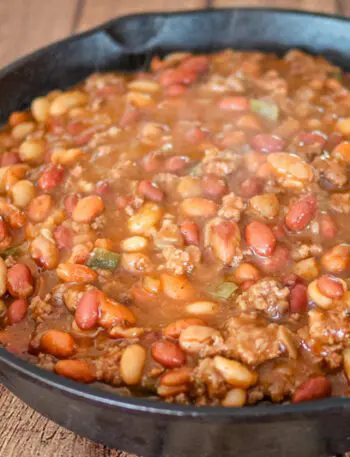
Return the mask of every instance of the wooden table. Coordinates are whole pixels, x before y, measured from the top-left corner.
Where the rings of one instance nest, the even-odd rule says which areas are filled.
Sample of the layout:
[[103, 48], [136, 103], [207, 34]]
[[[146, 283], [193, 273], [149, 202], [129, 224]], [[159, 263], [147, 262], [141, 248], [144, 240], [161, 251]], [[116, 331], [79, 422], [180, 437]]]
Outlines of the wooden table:
[[[184, 0], [177, 2], [170, 0], [22, 0], [0, 0], [0, 67], [29, 52], [68, 35], [83, 31], [111, 18], [122, 15], [144, 11], [171, 11], [179, 3], [178, 9], [195, 9], [212, 7], [243, 6], [263, 6], [301, 9], [346, 15], [350, 15], [350, 0]], [[0, 457], [132, 457], [131, 455], [99, 445], [77, 436], [43, 417], [17, 399], [4, 388], [0, 386]]]

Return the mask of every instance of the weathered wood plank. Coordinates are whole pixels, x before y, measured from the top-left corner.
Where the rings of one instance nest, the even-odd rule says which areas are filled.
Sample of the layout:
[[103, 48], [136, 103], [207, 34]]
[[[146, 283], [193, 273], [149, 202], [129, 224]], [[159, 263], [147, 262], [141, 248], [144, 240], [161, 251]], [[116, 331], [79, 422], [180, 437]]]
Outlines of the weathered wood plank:
[[[212, 0], [212, 7], [220, 7], [241, 6], [250, 7], [257, 6], [273, 8], [285, 8], [306, 10], [311, 11], [315, 11], [327, 13], [334, 13], [338, 12], [337, 4], [337, 0]], [[344, 0], [345, 3], [349, 0]]]
[[32, 0], [0, 0], [0, 67], [23, 55], [54, 41], [64, 37], [71, 33], [77, 4], [79, 0], [64, 0], [54, 1]]

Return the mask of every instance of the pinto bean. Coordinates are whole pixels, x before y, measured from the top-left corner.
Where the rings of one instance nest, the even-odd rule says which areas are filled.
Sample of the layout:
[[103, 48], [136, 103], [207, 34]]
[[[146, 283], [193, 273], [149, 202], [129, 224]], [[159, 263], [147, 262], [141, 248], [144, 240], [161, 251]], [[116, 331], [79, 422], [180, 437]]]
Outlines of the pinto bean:
[[12, 325], [20, 322], [24, 319], [26, 315], [28, 310], [29, 304], [26, 299], [17, 299], [10, 304], [7, 310], [7, 316], [9, 324]]
[[198, 246], [200, 242], [200, 229], [198, 225], [194, 222], [189, 220], [185, 220], [180, 226], [180, 231], [185, 240], [186, 244], [189, 245], [194, 245]]
[[159, 154], [154, 152], [151, 152], [144, 156], [144, 157], [142, 161], [142, 164], [145, 171], [149, 173], [155, 173], [161, 170], [163, 166], [163, 161]]
[[186, 352], [190, 354], [200, 354], [202, 350], [207, 350], [207, 348], [221, 342], [222, 338], [218, 330], [204, 325], [197, 325], [191, 325], [182, 330], [179, 337], [179, 343], [182, 349]]
[[162, 202], [164, 198], [164, 194], [162, 190], [155, 185], [152, 181], [146, 180], [144, 180], [139, 182], [138, 191], [149, 200], [157, 202]]
[[329, 380], [323, 376], [319, 376], [310, 378], [299, 386], [296, 390], [293, 396], [292, 401], [294, 403], [298, 403], [306, 401], [321, 399], [330, 396], [332, 390], [332, 386]]
[[160, 384], [163, 386], [180, 386], [189, 382], [190, 382], [191, 378], [191, 374], [192, 370], [190, 368], [186, 367], [182, 367], [177, 369], [169, 370], [166, 374], [162, 376], [160, 380]]
[[43, 222], [49, 215], [53, 207], [53, 198], [48, 194], [43, 194], [34, 198], [30, 203], [28, 207], [28, 216], [31, 221], [36, 222]]
[[194, 56], [187, 58], [183, 61], [181, 62], [179, 67], [183, 70], [193, 71], [196, 73], [202, 73], [208, 70], [209, 68], [209, 60], [207, 56], [200, 55], [202, 56]]
[[64, 249], [69, 250], [72, 248], [73, 242], [73, 230], [68, 227], [66, 227], [62, 225], [60, 225], [55, 229], [54, 233], [54, 237], [56, 241], [57, 245], [59, 249]]
[[18, 164], [22, 162], [18, 153], [14, 151], [6, 151], [1, 155], [0, 159], [0, 163], [1, 167], [3, 167]]
[[64, 358], [72, 356], [75, 352], [75, 342], [73, 338], [69, 333], [54, 329], [46, 331], [41, 337], [40, 342], [40, 348], [42, 352], [48, 353], [58, 358]]
[[30, 252], [32, 257], [38, 265], [42, 266], [49, 270], [55, 269], [58, 264], [59, 260], [59, 252], [57, 248], [56, 243], [52, 239], [40, 234], [33, 240], [30, 246]]
[[188, 166], [190, 162], [189, 158], [185, 156], [174, 156], [165, 160], [164, 165], [166, 171], [170, 173], [178, 173], [184, 171]]
[[58, 264], [56, 271], [57, 275], [62, 281], [67, 282], [75, 282], [84, 284], [93, 282], [97, 280], [97, 273], [93, 270], [85, 265], [65, 263]]
[[25, 298], [23, 297], [28, 297], [32, 294], [34, 289], [33, 284], [33, 279], [32, 274], [28, 266], [21, 263], [17, 263], [7, 271], [7, 281], [9, 293], [14, 297]]
[[135, 324], [136, 320], [134, 315], [132, 311], [125, 306], [119, 303], [107, 298], [103, 298], [100, 302], [99, 323], [102, 326], [108, 329], [113, 327], [117, 325], [128, 326]]
[[273, 274], [278, 273], [284, 270], [288, 265], [290, 261], [290, 254], [289, 249], [285, 246], [277, 245], [274, 250], [270, 257], [261, 257], [256, 259], [261, 269], [267, 274]]
[[84, 198], [78, 201], [73, 211], [72, 215], [72, 219], [76, 222], [86, 223], [90, 223], [104, 211], [104, 205], [103, 201], [100, 196], [92, 195]]
[[257, 213], [261, 217], [267, 219], [272, 219], [276, 217], [279, 212], [279, 202], [275, 194], [269, 193], [257, 195], [250, 199], [250, 205], [253, 211]]
[[244, 112], [249, 110], [249, 101], [247, 97], [243, 96], [226, 96], [219, 101], [219, 107], [221, 110], [228, 111]]
[[254, 136], [251, 140], [251, 147], [256, 150], [262, 152], [267, 153], [280, 152], [284, 150], [285, 143], [283, 139], [277, 136], [268, 134], [261, 133]]
[[263, 256], [271, 256], [273, 252], [276, 245], [276, 239], [270, 227], [262, 222], [257, 221], [253, 221], [248, 224], [245, 230], [246, 241], [249, 247], [257, 254]]
[[9, 124], [12, 128], [24, 122], [26, 122], [30, 120], [30, 116], [29, 113], [25, 112], [15, 111], [9, 116], [8, 121]]
[[350, 262], [350, 246], [343, 244], [339, 244], [324, 253], [321, 258], [321, 264], [324, 269], [329, 273], [338, 274], [346, 271], [349, 266]]
[[239, 284], [243, 283], [247, 281], [254, 281], [254, 282], [260, 279], [260, 273], [258, 269], [256, 267], [249, 263], [241, 263], [237, 268], [234, 273], [234, 277], [235, 281]]
[[182, 350], [178, 344], [165, 340], [154, 342], [151, 350], [152, 356], [156, 361], [160, 363], [167, 368], [171, 368], [180, 367], [185, 364], [186, 360], [185, 354]]
[[239, 249], [240, 243], [240, 233], [238, 225], [232, 221], [222, 221], [218, 223], [211, 226], [211, 231], [208, 242], [207, 244], [211, 246], [213, 250], [216, 257], [224, 263], [227, 264], [231, 263], [234, 257]]
[[182, 276], [174, 276], [167, 273], [161, 274], [161, 280], [164, 294], [170, 298], [176, 300], [187, 300], [193, 298], [194, 290], [190, 281], [186, 277]]
[[180, 84], [189, 85], [197, 79], [197, 73], [191, 70], [188, 70], [179, 68], [177, 69], [169, 69], [163, 70], [160, 74], [159, 81], [162, 86], [167, 87], [171, 86], [175, 84]]
[[213, 174], [209, 174], [204, 176], [201, 181], [203, 193], [208, 196], [214, 198], [219, 198], [223, 196], [226, 192], [227, 189], [227, 185], [225, 181], [217, 176]]
[[240, 188], [240, 193], [243, 197], [250, 198], [261, 193], [263, 187], [263, 183], [261, 179], [255, 177], [251, 177], [246, 179], [241, 183]]
[[317, 207], [317, 199], [315, 195], [306, 195], [301, 198], [291, 205], [285, 218], [285, 223], [288, 229], [292, 231], [300, 231], [305, 229], [314, 217]]
[[297, 284], [291, 289], [289, 298], [290, 312], [293, 313], [301, 313], [306, 311], [308, 303], [307, 288], [305, 285], [301, 284]]
[[163, 335], [166, 337], [177, 338], [181, 335], [182, 331], [191, 326], [195, 325], [199, 326], [201, 325], [205, 325], [203, 321], [201, 319], [197, 318], [184, 318], [175, 321], [169, 324], [165, 327], [163, 329]]
[[217, 210], [217, 205], [213, 201], [203, 198], [197, 197], [192, 198], [188, 198], [183, 201], [180, 205], [181, 210], [186, 216], [193, 217], [215, 217]]
[[94, 367], [86, 361], [82, 360], [71, 360], [59, 360], [55, 365], [54, 369], [57, 374], [68, 378], [78, 382], [85, 383], [91, 383], [96, 380], [96, 376]]
[[121, 376], [124, 382], [128, 385], [135, 385], [140, 382], [146, 359], [146, 351], [141, 345], [137, 344], [132, 344], [126, 348], [122, 355], [120, 363], [120, 370]]
[[44, 191], [49, 191], [55, 189], [62, 181], [64, 177], [64, 170], [62, 166], [50, 165], [43, 173], [40, 177], [38, 181], [39, 188]]
[[326, 240], [333, 240], [337, 234], [338, 230], [337, 226], [334, 220], [329, 215], [324, 213], [320, 215], [319, 223], [321, 236]]
[[83, 330], [90, 330], [94, 328], [97, 324], [98, 320], [100, 297], [101, 293], [95, 289], [90, 289], [83, 294], [77, 306], [75, 314], [75, 320], [79, 328]]
[[217, 371], [222, 375], [226, 382], [234, 386], [246, 389], [255, 384], [256, 384], [258, 377], [257, 373], [251, 370], [247, 367], [241, 363], [234, 360], [231, 360], [221, 356], [214, 356], [214, 365]]
[[338, 279], [328, 275], [322, 275], [317, 281], [317, 286], [320, 292], [327, 297], [333, 299], [338, 299], [344, 296], [345, 290], [344, 284]]
[[8, 225], [7, 224], [5, 220], [0, 216], [0, 243], [4, 241], [9, 235]]
[[147, 202], [132, 216], [128, 219], [128, 228], [131, 233], [143, 235], [144, 234], [158, 223], [161, 219], [163, 214], [163, 210], [160, 206], [155, 203]]
[[66, 211], [69, 216], [72, 216], [74, 210], [79, 200], [79, 198], [77, 194], [72, 194], [65, 197], [64, 202], [64, 206]]

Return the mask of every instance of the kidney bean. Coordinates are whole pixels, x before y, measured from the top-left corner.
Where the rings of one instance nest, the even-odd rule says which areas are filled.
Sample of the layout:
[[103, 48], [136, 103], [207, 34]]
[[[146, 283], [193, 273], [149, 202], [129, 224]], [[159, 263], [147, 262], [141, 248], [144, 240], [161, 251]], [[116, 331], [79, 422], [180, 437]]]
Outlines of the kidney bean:
[[62, 166], [58, 165], [50, 165], [43, 173], [40, 177], [38, 181], [39, 188], [44, 191], [49, 191], [54, 189], [62, 182], [64, 175], [64, 169]]
[[290, 260], [290, 254], [288, 248], [284, 246], [277, 245], [274, 250], [270, 257], [262, 257], [255, 260], [258, 262], [261, 269], [267, 274], [272, 274], [279, 273], [285, 269], [288, 265]]
[[89, 330], [93, 328], [97, 325], [98, 321], [99, 314], [100, 292], [95, 289], [91, 289], [84, 293], [79, 302], [76, 309], [75, 316], [75, 320], [79, 328], [83, 330]]
[[324, 145], [326, 140], [324, 136], [319, 133], [315, 132], [308, 132], [304, 131], [299, 133], [298, 138], [299, 141], [302, 145], [307, 146], [317, 143], [323, 146]]
[[165, 160], [164, 164], [165, 168], [166, 171], [170, 173], [177, 173], [182, 171], [186, 169], [188, 166], [190, 162], [189, 158], [185, 156], [174, 156]]
[[194, 245], [198, 246], [200, 242], [200, 230], [199, 226], [195, 222], [188, 220], [183, 222], [180, 226], [180, 231], [185, 240], [186, 244], [189, 245]]
[[323, 238], [330, 241], [334, 239], [337, 234], [338, 230], [338, 229], [333, 219], [327, 214], [321, 214], [320, 217], [319, 221], [320, 227], [320, 233]]
[[64, 202], [65, 209], [68, 215], [71, 216], [72, 216], [74, 210], [79, 200], [79, 198], [77, 194], [72, 194], [65, 197]]
[[299, 386], [296, 390], [293, 396], [292, 401], [294, 403], [298, 403], [306, 401], [321, 399], [330, 396], [332, 391], [332, 387], [329, 380], [323, 376], [319, 376], [310, 378]]
[[341, 298], [344, 295], [345, 291], [343, 284], [336, 278], [328, 275], [323, 275], [317, 279], [317, 286], [320, 292], [327, 297], [333, 299]]
[[27, 313], [29, 305], [26, 299], [18, 299], [16, 300], [10, 304], [7, 310], [7, 316], [9, 324], [12, 325], [21, 322], [25, 317]]
[[315, 214], [317, 207], [317, 199], [315, 195], [306, 195], [301, 198], [291, 205], [285, 218], [285, 224], [288, 229], [292, 231], [300, 231], [306, 228], [313, 218]]
[[58, 358], [64, 358], [72, 356], [75, 352], [75, 342], [72, 336], [68, 332], [52, 329], [47, 331], [41, 336], [40, 343], [40, 347], [41, 351], [52, 355]]
[[33, 279], [32, 274], [28, 266], [21, 263], [17, 263], [7, 271], [7, 276], [8, 290], [13, 297], [17, 297], [21, 298], [30, 296], [33, 292], [34, 289], [33, 284]]
[[268, 153], [275, 152], [280, 152], [284, 150], [285, 144], [284, 140], [280, 137], [273, 135], [260, 133], [252, 137], [250, 144], [252, 148], [260, 152]]
[[13, 165], [20, 163], [22, 162], [18, 153], [14, 151], [5, 151], [1, 156], [1, 167], [3, 167]]
[[224, 179], [222, 179], [217, 176], [213, 174], [209, 174], [204, 176], [203, 177], [201, 183], [202, 189], [204, 193], [205, 194], [210, 197], [215, 198], [219, 198], [223, 196], [226, 192], [227, 188], [227, 185]]
[[164, 194], [162, 190], [155, 185], [152, 181], [148, 180], [141, 180], [138, 186], [138, 191], [149, 200], [157, 202], [162, 202], [164, 198]]
[[64, 249], [69, 250], [72, 248], [73, 242], [73, 230], [68, 227], [66, 227], [62, 225], [60, 225], [55, 229], [54, 233], [54, 237], [56, 241], [59, 248], [60, 249]]
[[180, 68], [176, 69], [167, 69], [160, 72], [159, 81], [160, 84], [165, 87], [171, 86], [175, 84], [180, 84], [189, 85], [197, 79], [197, 73], [191, 70], [183, 69]]
[[180, 84], [170, 84], [166, 89], [166, 94], [171, 97], [174, 97], [183, 95], [187, 90], [187, 89], [184, 85]]
[[179, 68], [184, 69], [182, 70], [192, 71], [196, 73], [202, 73], [208, 70], [209, 68], [209, 61], [208, 57], [204, 56], [194, 56], [186, 59], [179, 65]]
[[54, 368], [56, 373], [60, 375], [71, 379], [78, 382], [85, 383], [90, 383], [95, 381], [96, 377], [95, 371], [93, 366], [87, 362], [83, 360], [61, 360], [56, 363]]
[[257, 254], [263, 256], [270, 256], [273, 252], [276, 245], [276, 239], [270, 227], [262, 222], [257, 221], [253, 221], [246, 226], [245, 233], [246, 241], [249, 247]]
[[249, 101], [247, 97], [243, 96], [226, 96], [219, 101], [219, 108], [226, 111], [231, 111], [244, 112], [249, 110]]
[[307, 288], [305, 285], [301, 284], [297, 284], [291, 289], [289, 298], [290, 312], [293, 313], [302, 313], [306, 311], [308, 303]]
[[143, 167], [145, 171], [151, 173], [155, 173], [161, 170], [163, 166], [163, 161], [159, 154], [154, 152], [150, 152], [150, 153], [144, 156], [142, 163]]
[[332, 132], [334, 133], [331, 133], [324, 144], [323, 150], [324, 150], [330, 153], [336, 146], [344, 140], [344, 136], [340, 133], [336, 132]]
[[0, 218], [0, 242], [4, 241], [9, 235], [8, 226], [5, 220], [1, 217]]
[[263, 187], [263, 183], [261, 179], [253, 177], [251, 177], [246, 179], [241, 183], [240, 188], [240, 193], [243, 197], [250, 198], [261, 193]]
[[185, 354], [178, 344], [168, 341], [159, 341], [153, 344], [151, 350], [152, 356], [157, 362], [161, 363], [164, 367], [171, 368], [180, 367], [185, 364], [186, 358]]
[[100, 196], [104, 196], [109, 193], [110, 193], [111, 189], [110, 185], [108, 182], [104, 181], [100, 181], [96, 183], [95, 189], [95, 193]]

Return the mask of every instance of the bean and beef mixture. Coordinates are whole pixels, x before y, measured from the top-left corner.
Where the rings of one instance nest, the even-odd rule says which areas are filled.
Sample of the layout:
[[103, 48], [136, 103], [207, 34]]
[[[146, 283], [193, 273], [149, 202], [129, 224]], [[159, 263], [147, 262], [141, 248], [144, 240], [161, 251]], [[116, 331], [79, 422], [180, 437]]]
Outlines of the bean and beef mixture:
[[225, 51], [208, 56], [176, 52], [163, 59], [153, 58], [148, 72], [93, 74], [79, 86], [67, 91], [54, 91], [33, 101], [28, 112], [13, 112], [0, 134], [0, 342], [6, 349], [41, 367], [66, 377], [126, 395], [139, 395], [178, 403], [235, 407], [266, 401], [295, 403], [335, 395], [348, 395], [350, 372], [350, 96], [347, 74], [323, 59], [292, 50], [281, 59], [269, 53]]

